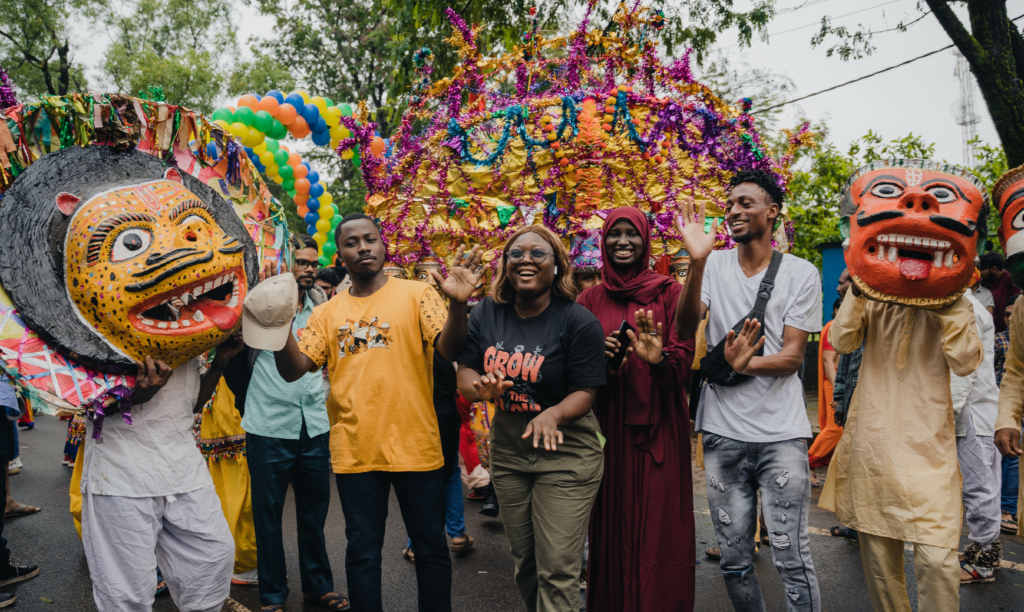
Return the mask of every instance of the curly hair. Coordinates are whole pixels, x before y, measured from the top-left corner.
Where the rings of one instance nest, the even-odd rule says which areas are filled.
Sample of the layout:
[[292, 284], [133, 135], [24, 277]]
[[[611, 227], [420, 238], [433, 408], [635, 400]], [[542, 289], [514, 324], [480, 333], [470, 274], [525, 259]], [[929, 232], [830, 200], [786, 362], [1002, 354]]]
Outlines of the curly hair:
[[519, 229], [509, 237], [502, 249], [502, 255], [491, 288], [490, 295], [495, 303], [502, 304], [514, 302], [515, 292], [508, 278], [506, 268], [507, 254], [513, 244], [523, 235], [529, 233], [536, 234], [551, 246], [557, 268], [552, 290], [555, 296], [571, 301], [575, 301], [578, 291], [573, 280], [571, 264], [566, 247], [556, 234], [542, 225], [531, 225]]
[[783, 188], [779, 187], [773, 174], [763, 170], [752, 169], [738, 172], [730, 179], [730, 188], [734, 188], [743, 183], [751, 183], [756, 185], [766, 192], [769, 197], [770, 202], [782, 206], [784, 198], [784, 193]]

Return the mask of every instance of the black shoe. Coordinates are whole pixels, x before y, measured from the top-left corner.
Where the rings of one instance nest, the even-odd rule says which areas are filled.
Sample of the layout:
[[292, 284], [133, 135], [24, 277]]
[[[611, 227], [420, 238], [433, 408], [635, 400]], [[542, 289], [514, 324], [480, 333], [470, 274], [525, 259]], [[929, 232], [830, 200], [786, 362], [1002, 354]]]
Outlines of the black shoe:
[[13, 605], [15, 603], [16, 599], [15, 595], [10, 593], [0, 593], [0, 608], [1, 608]]
[[484, 496], [482, 507], [478, 510], [478, 513], [491, 517], [497, 517], [499, 513], [499, 504], [492, 484], [490, 484], [480, 489]]
[[39, 567], [35, 565], [23, 566], [16, 565], [9, 562], [6, 566], [0, 566], [0, 587], [26, 580], [34, 577], [39, 574]]

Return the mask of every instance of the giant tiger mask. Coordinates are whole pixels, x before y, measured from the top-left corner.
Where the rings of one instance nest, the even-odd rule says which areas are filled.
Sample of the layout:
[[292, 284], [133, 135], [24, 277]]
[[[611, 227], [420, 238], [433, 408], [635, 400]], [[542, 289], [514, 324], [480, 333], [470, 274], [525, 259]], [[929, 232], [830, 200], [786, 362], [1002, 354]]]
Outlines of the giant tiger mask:
[[846, 262], [853, 282], [870, 299], [921, 308], [938, 309], [953, 303], [965, 292], [975, 267], [974, 261], [985, 237], [989, 193], [966, 168], [924, 160], [881, 160], [856, 170], [848, 181], [840, 202]]
[[148, 154], [99, 146], [68, 148], [41, 158], [20, 175], [0, 204], [0, 280], [26, 323], [51, 345], [87, 367], [110, 372], [134, 372], [134, 362], [151, 356], [176, 367], [218, 344], [239, 326], [243, 299], [258, 267], [255, 245], [229, 204], [206, 185]]
[[993, 190], [993, 203], [1000, 214], [1001, 220], [998, 236], [1006, 255], [1005, 267], [1017, 288], [1024, 287], [1024, 165], [1006, 172], [997, 182]]

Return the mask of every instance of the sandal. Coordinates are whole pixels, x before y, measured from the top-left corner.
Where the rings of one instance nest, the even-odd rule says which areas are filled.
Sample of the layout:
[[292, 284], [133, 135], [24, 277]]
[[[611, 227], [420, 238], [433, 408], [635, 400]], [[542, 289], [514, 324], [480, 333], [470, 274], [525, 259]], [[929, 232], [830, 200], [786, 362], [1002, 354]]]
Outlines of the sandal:
[[829, 531], [832, 537], [844, 539], [855, 542], [859, 542], [859, 535], [857, 531], [846, 527], [833, 526]]
[[987, 583], [991, 583], [996, 581], [994, 570], [990, 570], [990, 574], [986, 576], [979, 571], [979, 568], [965, 561], [960, 563], [962, 571], [970, 575], [970, 578], [965, 578], [961, 576], [960, 584]]
[[1005, 519], [1001, 520], [1001, 532], [1009, 534], [1016, 535], [1018, 531], [1018, 520], [1016, 516], [1010, 515], [1013, 519]]
[[282, 604], [273, 604], [269, 605], [260, 607], [260, 612], [283, 612], [284, 608]]
[[26, 504], [20, 504], [17, 509], [11, 512], [5, 512], [4, 517], [6, 519], [29, 515], [40, 512], [41, 508], [30, 506]]
[[336, 593], [331, 592], [320, 596], [311, 596], [303, 594], [304, 601], [319, 608], [338, 612], [350, 609], [350, 603], [347, 599]]
[[721, 561], [721, 547], [714, 547], [712, 548], [708, 548], [705, 552], [706, 557], [710, 560], [715, 561]]
[[402, 550], [402, 554], [405, 559], [411, 563], [415, 563], [415, 557], [413, 549], [410, 546]]
[[155, 594], [158, 597], [163, 595], [168, 592], [168, 588], [160, 570], [157, 566], [157, 588]]
[[458, 538], [452, 538], [450, 548], [453, 553], [462, 553], [474, 546], [474, 541], [472, 537], [467, 534], [464, 534]]

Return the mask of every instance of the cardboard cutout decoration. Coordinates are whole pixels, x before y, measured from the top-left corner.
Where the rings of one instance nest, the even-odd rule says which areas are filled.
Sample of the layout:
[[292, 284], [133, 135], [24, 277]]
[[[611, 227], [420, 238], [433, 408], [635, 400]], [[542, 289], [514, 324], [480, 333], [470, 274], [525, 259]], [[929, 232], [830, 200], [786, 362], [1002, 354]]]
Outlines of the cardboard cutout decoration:
[[993, 190], [993, 203], [1000, 214], [1001, 220], [998, 236], [1006, 257], [1004, 265], [1014, 284], [1019, 288], [1024, 287], [1024, 165], [1005, 173], [997, 182]]
[[176, 367], [217, 345], [240, 325], [241, 305], [258, 268], [255, 244], [231, 206], [204, 183], [165, 164], [157, 157], [136, 151], [119, 151], [107, 146], [69, 147], [41, 158], [22, 173], [6, 193], [0, 211], [0, 280], [26, 323], [47, 342], [77, 362], [97, 370], [119, 373], [135, 371], [135, 361], [151, 356]]
[[855, 171], [848, 181], [840, 202], [845, 255], [853, 283], [870, 299], [928, 309], [942, 308], [956, 301], [965, 291], [975, 267], [974, 261], [984, 243], [989, 194], [979, 180], [963, 167], [930, 161], [899, 159], [873, 162]]

